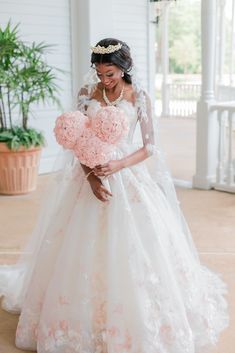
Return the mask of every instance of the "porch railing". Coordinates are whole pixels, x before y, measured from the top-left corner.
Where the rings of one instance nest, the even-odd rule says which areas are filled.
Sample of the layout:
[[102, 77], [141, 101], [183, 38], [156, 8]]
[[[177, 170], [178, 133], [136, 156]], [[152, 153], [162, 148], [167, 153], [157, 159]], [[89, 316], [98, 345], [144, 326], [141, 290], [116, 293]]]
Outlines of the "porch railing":
[[162, 92], [162, 97], [163, 101], [166, 100], [163, 104], [162, 117], [186, 117], [190, 118], [191, 117], [196, 118], [197, 102], [200, 97], [201, 88], [201, 84], [191, 83], [168, 83], [166, 89], [166, 93]]
[[231, 102], [225, 103], [218, 103], [211, 108], [216, 111], [216, 115], [218, 120], [219, 128], [218, 158], [217, 168], [216, 173], [216, 180], [212, 186], [216, 189], [235, 193], [235, 101]]

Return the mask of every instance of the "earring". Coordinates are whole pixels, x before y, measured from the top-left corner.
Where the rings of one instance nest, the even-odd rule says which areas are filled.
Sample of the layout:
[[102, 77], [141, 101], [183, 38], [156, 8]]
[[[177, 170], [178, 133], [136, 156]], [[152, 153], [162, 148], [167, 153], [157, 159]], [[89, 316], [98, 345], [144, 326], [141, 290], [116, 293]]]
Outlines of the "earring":
[[121, 77], [124, 77], [124, 72], [122, 72]]

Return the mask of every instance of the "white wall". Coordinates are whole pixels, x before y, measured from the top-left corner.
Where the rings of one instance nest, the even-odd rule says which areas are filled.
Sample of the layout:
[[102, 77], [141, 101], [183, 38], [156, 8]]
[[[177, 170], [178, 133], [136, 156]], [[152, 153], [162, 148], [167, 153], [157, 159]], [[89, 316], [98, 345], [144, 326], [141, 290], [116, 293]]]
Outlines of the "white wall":
[[[14, 25], [20, 22], [20, 33], [23, 40], [39, 42], [44, 41], [48, 44], [55, 44], [54, 52], [50, 54], [48, 53], [46, 59], [49, 64], [58, 68], [66, 71], [66, 74], [57, 74], [60, 80], [59, 84], [62, 89], [61, 97], [61, 101], [65, 110], [70, 109], [72, 100], [71, 73], [71, 50], [70, 27], [70, 4], [68, 0], [42, 0], [38, 1], [32, 0], [6, 0], [8, 1], [0, 0], [0, 23], [3, 28], [11, 18], [12, 25]], [[58, 149], [53, 133], [54, 122], [56, 117], [60, 113], [55, 106], [50, 105], [46, 107], [34, 107], [33, 114], [30, 119], [29, 125], [37, 128], [43, 131], [47, 140], [47, 148], [43, 149], [40, 167], [40, 172], [47, 172], [50, 168], [55, 155]]]

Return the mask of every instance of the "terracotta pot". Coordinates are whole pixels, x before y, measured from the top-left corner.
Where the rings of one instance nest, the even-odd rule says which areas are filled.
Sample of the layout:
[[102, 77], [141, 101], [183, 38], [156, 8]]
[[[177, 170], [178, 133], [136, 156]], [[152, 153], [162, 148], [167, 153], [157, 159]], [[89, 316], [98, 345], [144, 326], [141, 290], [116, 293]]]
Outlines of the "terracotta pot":
[[37, 178], [40, 158], [41, 152], [42, 147], [32, 147], [28, 149], [22, 146], [20, 147], [18, 151], [13, 151], [9, 149], [5, 143], [1, 142], [0, 145], [0, 194], [11, 195], [25, 194], [30, 192], [36, 189], [37, 183]]

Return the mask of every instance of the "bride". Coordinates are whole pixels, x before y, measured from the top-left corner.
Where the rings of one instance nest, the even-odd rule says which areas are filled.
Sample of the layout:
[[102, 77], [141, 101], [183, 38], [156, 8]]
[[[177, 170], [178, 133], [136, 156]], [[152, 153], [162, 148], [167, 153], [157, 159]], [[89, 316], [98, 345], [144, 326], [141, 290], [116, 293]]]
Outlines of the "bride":
[[[191, 235], [180, 209], [171, 178], [165, 166], [152, 118], [150, 99], [137, 80], [128, 45], [122, 41], [108, 38], [102, 40], [92, 49], [90, 73], [86, 77], [86, 85], [79, 91], [77, 108], [91, 119], [105, 106], [116, 106], [128, 116], [129, 134], [118, 144], [111, 160], [107, 163], [91, 169], [81, 164], [71, 151], [62, 150], [57, 160], [54, 173], [35, 228], [30, 240], [19, 262], [12, 266], [2, 266], [0, 270], [0, 288], [4, 297], [2, 303], [3, 308], [14, 313], [20, 313], [16, 334], [16, 346], [21, 349], [34, 350], [41, 353], [199, 353], [217, 344], [220, 332], [228, 326], [227, 303], [225, 299], [226, 287], [221, 278], [200, 263]], [[134, 143], [134, 134], [138, 124], [142, 138], [142, 144]]]

